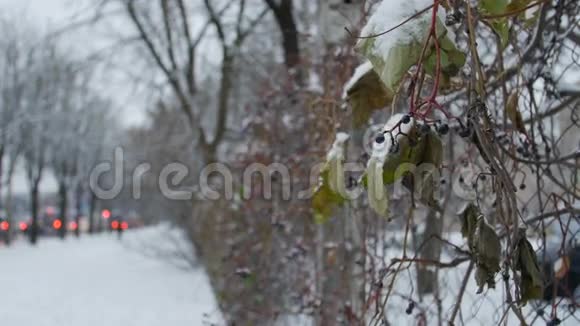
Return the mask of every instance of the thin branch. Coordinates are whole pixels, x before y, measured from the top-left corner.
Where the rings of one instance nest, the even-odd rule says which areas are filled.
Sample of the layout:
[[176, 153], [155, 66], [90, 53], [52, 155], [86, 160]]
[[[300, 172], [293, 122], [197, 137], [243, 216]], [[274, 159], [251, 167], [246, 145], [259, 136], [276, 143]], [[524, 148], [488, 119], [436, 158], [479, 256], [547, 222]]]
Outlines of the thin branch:
[[178, 70], [177, 63], [173, 46], [173, 38], [172, 27], [170, 21], [170, 15], [169, 1], [164, 0], [160, 0], [161, 7], [162, 9], [163, 23], [165, 31], [165, 35], [167, 40], [167, 50], [170, 60], [173, 72], [174, 74]]

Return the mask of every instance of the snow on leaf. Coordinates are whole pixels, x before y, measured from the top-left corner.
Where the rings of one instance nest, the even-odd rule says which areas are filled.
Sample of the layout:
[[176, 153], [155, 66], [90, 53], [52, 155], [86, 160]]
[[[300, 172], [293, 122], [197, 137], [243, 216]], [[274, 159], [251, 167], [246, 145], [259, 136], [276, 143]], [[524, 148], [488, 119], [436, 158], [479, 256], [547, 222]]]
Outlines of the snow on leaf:
[[388, 201], [387, 194], [383, 178], [383, 169], [390, 147], [388, 140], [379, 143], [375, 141], [373, 144], [373, 150], [370, 158], [367, 164], [366, 174], [367, 178], [367, 189], [369, 204], [375, 211], [378, 215], [385, 216], [388, 209]]
[[327, 162], [321, 173], [321, 183], [314, 194], [312, 201], [312, 205], [314, 212], [314, 218], [317, 223], [323, 223], [331, 216], [336, 206], [340, 205], [345, 202], [346, 192], [346, 188], [344, 178], [344, 170], [343, 166], [344, 156], [344, 150], [345, 144], [350, 136], [344, 132], [340, 132], [335, 135], [335, 140], [331, 148], [327, 154]]
[[328, 181], [330, 189], [334, 192], [339, 194], [344, 197], [346, 196], [346, 190], [344, 178], [344, 169], [343, 164], [344, 158], [344, 149], [346, 141], [349, 139], [349, 135], [340, 131], [336, 136], [336, 137], [331, 149], [327, 155]]
[[364, 63], [360, 65], [356, 68], [355, 69], [352, 76], [351, 77], [344, 86], [344, 90], [343, 97], [347, 98], [349, 93], [356, 87], [357, 83], [373, 69], [372, 63], [369, 61], [365, 61]]
[[[388, 33], [374, 37], [364, 38], [356, 45], [362, 54], [368, 58], [388, 89], [395, 94], [398, 86], [409, 69], [418, 62], [431, 25], [431, 12], [427, 11]], [[371, 17], [361, 33], [363, 36], [376, 35], [388, 30], [398, 23], [412, 17], [434, 3], [430, 0], [383, 0]], [[458, 50], [453, 42], [452, 32], [442, 24], [444, 12], [439, 10], [436, 23], [437, 37], [440, 43], [446, 45], [441, 47], [441, 51], [448, 58], [447, 62], [442, 62], [443, 72], [448, 75], [462, 67], [465, 62], [465, 55]], [[429, 45], [425, 60], [435, 55], [434, 44]], [[433, 73], [433, 69], [427, 72]]]
[[382, 109], [391, 103], [393, 99], [393, 93], [384, 85], [379, 76], [373, 68], [371, 62], [367, 61], [355, 69], [354, 73], [350, 80], [345, 84], [343, 96], [349, 101], [353, 111], [354, 126], [357, 127], [367, 123], [372, 113], [376, 110]]

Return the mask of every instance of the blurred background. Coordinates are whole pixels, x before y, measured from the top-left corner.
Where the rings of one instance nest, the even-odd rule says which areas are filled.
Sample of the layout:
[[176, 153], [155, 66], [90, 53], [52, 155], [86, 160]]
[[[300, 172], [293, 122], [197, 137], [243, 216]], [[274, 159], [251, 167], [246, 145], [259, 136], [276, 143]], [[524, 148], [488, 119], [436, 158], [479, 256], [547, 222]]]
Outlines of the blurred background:
[[[417, 201], [407, 190], [389, 186], [389, 216], [377, 216], [365, 195], [348, 203], [329, 195], [321, 203], [298, 194], [318, 185], [317, 175], [312, 183], [312, 168], [329, 157], [339, 131], [351, 135], [344, 156], [359, 168], [344, 177], [348, 188], [355, 188], [367, 164], [372, 144], [386, 139], [375, 138], [385, 122], [409, 112], [409, 89], [417, 87], [406, 70], [398, 95], [385, 103], [376, 92], [359, 89], [380, 83], [378, 75], [355, 48], [364, 27], [382, 0], [0, 0], [0, 323], [13, 326], [70, 325], [473, 325], [579, 325], [580, 250], [577, 245], [580, 212], [579, 159], [580, 42], [579, 7], [576, 0], [516, 1], [487, 0], [503, 9], [490, 13], [484, 1], [395, 0], [380, 20], [381, 32], [396, 26], [411, 14], [437, 8], [442, 19], [458, 18], [448, 26], [454, 42], [468, 58], [436, 100], [449, 111], [423, 115], [423, 123], [436, 131], [444, 146], [441, 178], [435, 180], [444, 194], [438, 210]], [[489, 129], [515, 188], [515, 208], [536, 253], [543, 276], [543, 295], [526, 305], [516, 301], [520, 290], [506, 280], [523, 275], [506, 267], [495, 277], [498, 287], [480, 294], [472, 273], [476, 259], [461, 232], [462, 220], [457, 216], [468, 203], [476, 202], [503, 239], [515, 228], [501, 219], [495, 174], [471, 139], [460, 136], [476, 74], [466, 19], [468, 6], [476, 11], [477, 43], [490, 117], [499, 122]], [[523, 128], [508, 122], [504, 109], [512, 93]], [[427, 96], [435, 83], [423, 73], [419, 94]], [[255, 175], [247, 168], [256, 163], [266, 169]], [[207, 189], [229, 195], [210, 200]]]

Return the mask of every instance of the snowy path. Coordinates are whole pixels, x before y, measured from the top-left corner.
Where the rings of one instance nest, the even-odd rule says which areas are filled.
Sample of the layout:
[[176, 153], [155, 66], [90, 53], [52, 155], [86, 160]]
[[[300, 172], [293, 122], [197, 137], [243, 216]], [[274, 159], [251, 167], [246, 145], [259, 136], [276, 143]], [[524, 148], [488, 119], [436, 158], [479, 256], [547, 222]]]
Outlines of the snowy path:
[[33, 248], [21, 241], [10, 248], [0, 248], [0, 324], [14, 326], [159, 326], [185, 326], [208, 325], [208, 321], [216, 319], [216, 302], [209, 286], [207, 277], [202, 270], [183, 270], [158, 259], [148, 258], [135, 250], [129, 249], [127, 245], [135, 246], [146, 237], [156, 240], [151, 234], [157, 228], [127, 234], [121, 243], [112, 235], [102, 235], [77, 239], [70, 238], [64, 242], [56, 239], [41, 239], [38, 248]]

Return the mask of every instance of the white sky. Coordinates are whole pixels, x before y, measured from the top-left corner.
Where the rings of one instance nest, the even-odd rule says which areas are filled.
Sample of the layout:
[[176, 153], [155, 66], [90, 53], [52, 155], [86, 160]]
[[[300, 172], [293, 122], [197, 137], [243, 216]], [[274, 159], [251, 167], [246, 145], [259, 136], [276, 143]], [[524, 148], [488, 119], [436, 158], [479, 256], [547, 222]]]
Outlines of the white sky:
[[[11, 17], [22, 17], [22, 21], [26, 24], [33, 24], [43, 34], [59, 30], [92, 14], [88, 9], [97, 2], [93, 0], [0, 0], [0, 15]], [[60, 40], [62, 45], [73, 57], [77, 56], [84, 58], [113, 43], [118, 35], [127, 35], [131, 27], [123, 24], [116, 24], [116, 26], [110, 25], [107, 29], [90, 26], [74, 29], [63, 34]], [[119, 76], [125, 76], [125, 71], [115, 76], [98, 77], [96, 83], [102, 96], [106, 98], [111, 98], [120, 110], [120, 122], [125, 125], [139, 124], [144, 118], [144, 111], [143, 104], [135, 94], [132, 85], [128, 85], [127, 80]]]

